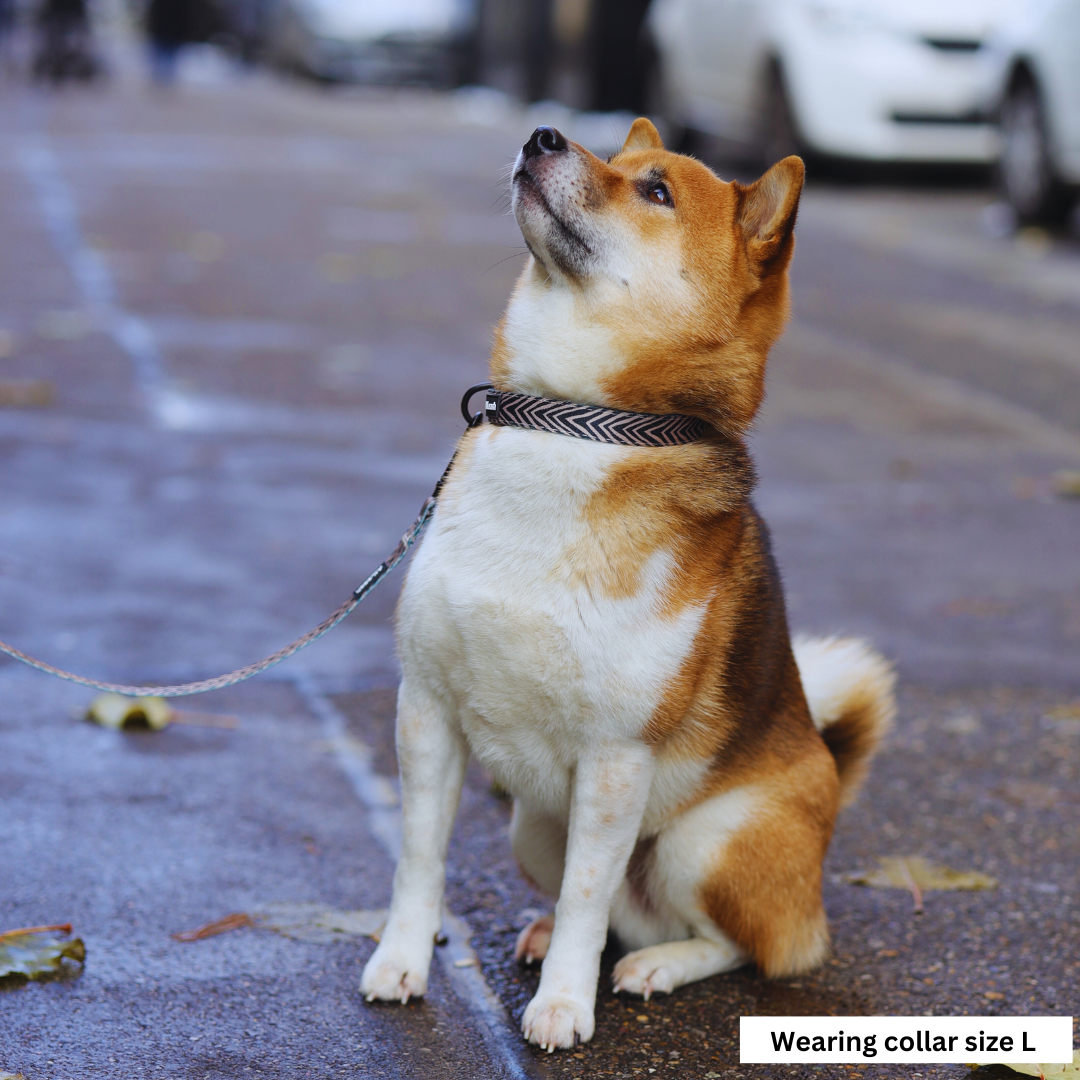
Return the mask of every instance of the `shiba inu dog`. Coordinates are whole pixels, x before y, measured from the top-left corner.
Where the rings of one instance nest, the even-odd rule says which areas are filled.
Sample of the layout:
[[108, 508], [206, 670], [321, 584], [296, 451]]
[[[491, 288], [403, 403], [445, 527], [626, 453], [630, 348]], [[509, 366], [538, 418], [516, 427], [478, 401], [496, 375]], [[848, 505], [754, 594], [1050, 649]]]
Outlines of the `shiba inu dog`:
[[518, 958], [544, 961], [538, 991], [523, 1015], [524, 1036], [548, 1050], [591, 1039], [600, 954], [610, 927], [629, 950], [614, 971], [615, 990], [648, 996], [754, 961], [768, 976], [791, 975], [821, 962], [829, 943], [821, 896], [822, 863], [839, 807], [852, 799], [894, 711], [891, 668], [860, 640], [791, 640], [767, 531], [750, 500], [755, 474], [743, 438], [762, 400], [766, 358], [789, 316], [788, 270], [804, 170], [800, 159], [788, 156], [750, 186], [723, 182], [701, 162], [665, 151], [652, 123], [638, 119], [620, 152], [605, 163], [552, 128], [538, 128], [518, 156], [513, 175], [513, 210], [531, 254], [495, 336], [490, 375], [497, 389], [634, 412], [694, 416], [710, 425], [706, 437], [675, 447], [624, 446], [507, 426], [480, 425], [467, 432], [403, 591], [398, 615], [402, 678], [396, 723], [403, 803], [403, 843], [387, 925], [360, 984], [368, 1000], [405, 1000], [424, 993], [442, 908], [445, 855], [470, 749], [514, 799], [511, 840], [522, 870], [557, 900], [556, 912], [521, 931]]

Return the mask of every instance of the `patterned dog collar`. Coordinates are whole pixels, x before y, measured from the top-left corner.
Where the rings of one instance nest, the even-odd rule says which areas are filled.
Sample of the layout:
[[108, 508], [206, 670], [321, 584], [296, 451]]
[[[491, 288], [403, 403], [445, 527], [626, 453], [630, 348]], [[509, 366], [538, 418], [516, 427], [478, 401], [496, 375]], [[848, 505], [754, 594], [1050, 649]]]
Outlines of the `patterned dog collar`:
[[[488, 388], [483, 415], [490, 423], [545, 431], [605, 443], [644, 447], [665, 447], [694, 442], [709, 434], [712, 429], [708, 423], [696, 417], [680, 414], [649, 414], [603, 407], [583, 405], [561, 400], [503, 391]], [[479, 415], [471, 421], [479, 421]]]

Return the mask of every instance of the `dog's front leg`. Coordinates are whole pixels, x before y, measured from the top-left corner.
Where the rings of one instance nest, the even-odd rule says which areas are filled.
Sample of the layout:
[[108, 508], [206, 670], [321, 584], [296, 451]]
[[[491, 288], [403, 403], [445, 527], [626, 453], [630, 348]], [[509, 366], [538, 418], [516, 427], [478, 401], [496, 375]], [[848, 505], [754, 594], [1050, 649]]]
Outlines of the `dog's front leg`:
[[642, 744], [626, 743], [615, 747], [607, 746], [584, 755], [576, 765], [572, 790], [566, 862], [557, 906], [553, 936], [543, 966], [538, 992], [525, 1010], [522, 1027], [526, 1038], [550, 1051], [590, 1040], [594, 1030], [594, 1010], [600, 958], [606, 939], [610, 908], [638, 834], [654, 771], [652, 752]]
[[391, 905], [379, 946], [368, 961], [361, 980], [361, 991], [368, 1000], [394, 1000], [404, 1002], [425, 992], [434, 943], [441, 926], [446, 852], [463, 784], [468, 754], [466, 739], [447, 708], [429, 696], [417, 692], [404, 681], [399, 694], [396, 738], [402, 789], [402, 848], [394, 877]]

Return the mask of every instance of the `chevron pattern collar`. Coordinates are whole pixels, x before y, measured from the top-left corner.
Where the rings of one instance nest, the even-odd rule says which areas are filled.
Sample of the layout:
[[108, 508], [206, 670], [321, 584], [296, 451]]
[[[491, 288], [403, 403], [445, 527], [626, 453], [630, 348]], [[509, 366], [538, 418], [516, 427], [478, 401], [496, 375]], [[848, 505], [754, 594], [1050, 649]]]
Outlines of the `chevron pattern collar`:
[[698, 418], [681, 414], [652, 414], [578, 404], [562, 400], [488, 389], [484, 412], [487, 421], [497, 425], [534, 429], [606, 443], [644, 447], [663, 447], [684, 444], [700, 440], [712, 430], [708, 423]]

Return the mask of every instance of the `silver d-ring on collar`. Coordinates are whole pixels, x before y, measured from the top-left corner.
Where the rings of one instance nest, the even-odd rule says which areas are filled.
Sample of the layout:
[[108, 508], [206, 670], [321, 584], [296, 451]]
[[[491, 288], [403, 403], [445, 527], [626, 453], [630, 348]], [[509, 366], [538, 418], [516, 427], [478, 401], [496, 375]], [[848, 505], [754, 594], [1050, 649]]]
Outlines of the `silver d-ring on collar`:
[[469, 408], [470, 400], [477, 392], [493, 390], [493, 384], [485, 382], [470, 387], [465, 393], [461, 402], [461, 412], [470, 428], [477, 426], [484, 421], [485, 414], [483, 410], [472, 415]]

